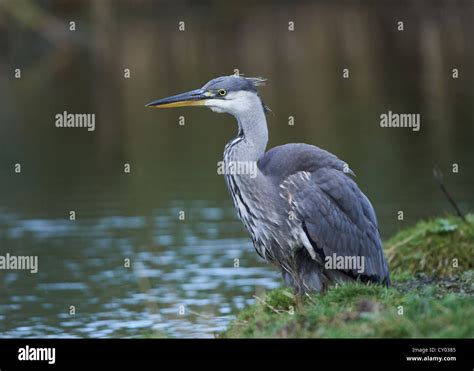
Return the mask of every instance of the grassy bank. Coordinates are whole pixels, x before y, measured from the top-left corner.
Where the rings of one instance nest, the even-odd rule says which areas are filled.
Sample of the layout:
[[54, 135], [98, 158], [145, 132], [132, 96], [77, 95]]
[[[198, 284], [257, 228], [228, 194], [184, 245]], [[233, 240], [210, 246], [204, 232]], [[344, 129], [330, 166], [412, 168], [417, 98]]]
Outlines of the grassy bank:
[[334, 287], [324, 294], [316, 294], [307, 298], [304, 306], [297, 308], [290, 289], [284, 288], [271, 291], [256, 299], [256, 303], [244, 309], [221, 337], [430, 337], [474, 337], [474, 216], [469, 214], [467, 223], [456, 217], [448, 217], [420, 222], [416, 226], [402, 231], [384, 244], [392, 273], [393, 286], [389, 288], [353, 283]]

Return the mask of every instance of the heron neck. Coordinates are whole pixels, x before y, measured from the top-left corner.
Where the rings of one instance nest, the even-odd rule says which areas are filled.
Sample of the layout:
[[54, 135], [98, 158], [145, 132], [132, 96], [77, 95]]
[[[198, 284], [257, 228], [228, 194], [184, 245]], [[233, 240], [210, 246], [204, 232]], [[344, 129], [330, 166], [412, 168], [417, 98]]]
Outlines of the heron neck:
[[250, 110], [238, 116], [237, 120], [239, 127], [239, 136], [244, 138], [236, 144], [234, 150], [234, 159], [242, 161], [257, 161], [264, 155], [268, 140], [268, 129], [265, 114], [261, 106], [253, 110]]

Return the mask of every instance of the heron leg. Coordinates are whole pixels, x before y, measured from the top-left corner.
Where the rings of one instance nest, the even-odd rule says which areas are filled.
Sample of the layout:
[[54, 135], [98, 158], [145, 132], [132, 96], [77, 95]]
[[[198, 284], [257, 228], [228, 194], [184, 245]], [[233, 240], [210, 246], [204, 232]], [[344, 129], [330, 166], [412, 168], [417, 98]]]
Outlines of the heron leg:
[[293, 288], [293, 294], [295, 302], [296, 309], [300, 309], [303, 307], [304, 303], [304, 291], [295, 279], [287, 272], [283, 270], [282, 275], [285, 281], [289, 286]]
[[302, 309], [304, 306], [304, 293], [302, 292], [295, 292], [295, 298], [296, 308], [298, 309]]

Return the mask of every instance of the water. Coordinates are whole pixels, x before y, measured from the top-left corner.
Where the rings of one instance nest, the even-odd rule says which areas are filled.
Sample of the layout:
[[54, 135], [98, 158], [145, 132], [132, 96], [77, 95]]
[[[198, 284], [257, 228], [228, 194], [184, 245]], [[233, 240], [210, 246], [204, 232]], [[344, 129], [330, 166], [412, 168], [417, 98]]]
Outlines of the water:
[[[268, 12], [266, 6], [248, 5], [244, 13], [237, 4], [218, 7], [162, 7], [144, 2], [133, 8], [125, 1], [110, 7], [85, 2], [68, 7], [52, 6], [50, 10], [61, 23], [35, 31], [19, 24], [13, 8], [0, 22], [0, 102], [0, 254], [39, 255], [39, 272], [0, 271], [0, 337], [154, 337], [210, 337], [223, 330], [241, 308], [254, 301], [253, 296], [282, 284], [279, 274], [259, 259], [231, 205], [222, 177], [215, 172], [225, 144], [237, 132], [232, 118], [200, 109], [157, 111], [143, 108], [144, 104], [156, 98], [199, 87], [212, 77], [233, 72], [234, 67], [250, 75], [263, 75], [270, 80], [261, 95], [274, 112], [268, 116], [271, 147], [282, 143], [303, 141], [323, 147], [348, 162], [357, 175], [357, 182], [375, 206], [384, 240], [419, 219], [453, 211], [432, 180], [431, 169], [437, 163], [445, 173], [445, 183], [463, 210], [473, 210], [474, 156], [473, 73], [474, 52], [471, 44], [473, 6], [448, 10], [441, 8], [397, 10], [411, 27], [402, 35], [392, 27], [393, 13], [386, 13], [383, 7], [361, 5], [344, 8], [297, 4], [291, 8], [282, 4]], [[421, 113], [421, 131], [379, 128], [380, 114], [388, 111]], [[96, 131], [54, 128], [54, 115], [65, 110], [74, 113], [96, 113]], [[75, 18], [79, 26], [76, 33], [64, 32], [62, 21]], [[296, 20], [296, 33], [288, 33], [286, 25], [290, 16]], [[176, 32], [177, 19], [186, 19], [187, 32]], [[461, 69], [461, 79], [453, 80], [450, 74], [452, 65]], [[342, 81], [340, 69], [349, 66], [352, 78]], [[22, 68], [22, 79], [13, 79], [12, 70]], [[131, 79], [123, 79], [124, 68], [131, 68]], [[76, 221], [69, 221], [69, 211], [76, 211]], [[16, 162], [22, 165], [21, 175], [14, 172]], [[131, 165], [131, 174], [123, 173], [126, 162]], [[453, 162], [459, 165], [459, 173], [451, 173]], [[185, 126], [178, 126], [179, 116], [185, 116]], [[288, 126], [289, 115], [295, 118], [295, 126]], [[397, 220], [398, 211], [404, 211], [404, 221]], [[130, 259], [130, 269], [124, 266], [125, 259]]]
[[[210, 336], [223, 329], [233, 314], [251, 301], [255, 288], [274, 288], [279, 284], [276, 274], [261, 264], [254, 264], [254, 253], [247, 239], [233, 237], [241, 228], [229, 209], [205, 206], [206, 202], [197, 202], [189, 208], [196, 211], [187, 217], [198, 219], [196, 223], [176, 222], [177, 208], [157, 209], [147, 216], [106, 216], [73, 222], [62, 219], [21, 219], [14, 215], [2, 213], [3, 241], [7, 241], [10, 253], [32, 254], [32, 249], [40, 254], [39, 273], [29, 274], [14, 272], [3, 274], [3, 300], [0, 307], [3, 330], [2, 337], [33, 336], [123, 337], [130, 336]], [[124, 259], [131, 259], [131, 268], [124, 267]], [[72, 304], [77, 313], [73, 317], [68, 313]]]

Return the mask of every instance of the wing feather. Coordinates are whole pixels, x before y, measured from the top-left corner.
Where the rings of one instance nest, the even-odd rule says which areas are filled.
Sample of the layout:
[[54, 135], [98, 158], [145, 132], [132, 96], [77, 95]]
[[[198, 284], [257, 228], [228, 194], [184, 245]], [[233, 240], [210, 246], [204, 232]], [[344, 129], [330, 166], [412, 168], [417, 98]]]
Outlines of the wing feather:
[[355, 270], [346, 272], [356, 276], [363, 276], [373, 281], [389, 283], [389, 271], [384, 255], [375, 212], [369, 200], [360, 190], [356, 183], [348, 176], [347, 165], [335, 156], [314, 146], [302, 145], [288, 145], [280, 147], [258, 164], [261, 170], [274, 178], [291, 194], [293, 207], [297, 218], [304, 224], [307, 235], [316, 251], [323, 251], [326, 256], [332, 256], [335, 252], [336, 256], [363, 256], [365, 261], [365, 272], [361, 275]]

